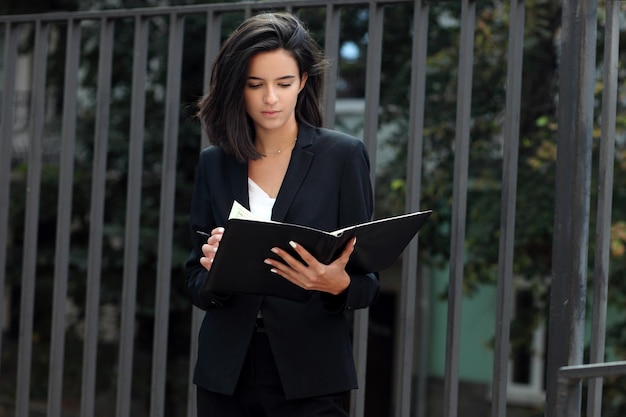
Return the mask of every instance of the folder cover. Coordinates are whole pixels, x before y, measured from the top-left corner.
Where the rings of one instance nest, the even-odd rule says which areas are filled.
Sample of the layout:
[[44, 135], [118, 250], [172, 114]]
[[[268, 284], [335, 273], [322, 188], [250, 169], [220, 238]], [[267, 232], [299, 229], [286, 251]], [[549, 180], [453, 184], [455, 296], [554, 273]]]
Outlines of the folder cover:
[[431, 215], [432, 211], [421, 211], [367, 222], [330, 232], [299, 225], [257, 219], [244, 207], [235, 201], [221, 241], [209, 273], [205, 289], [217, 292], [230, 292], [277, 296], [296, 301], [307, 301], [310, 297], [310, 292], [271, 272], [271, 267], [263, 262], [265, 258], [281, 259], [271, 252], [271, 248], [280, 247], [298, 259], [301, 259], [289, 245], [289, 241], [293, 241], [303, 246], [320, 262], [327, 264], [339, 257], [343, 249], [353, 236], [357, 237], [355, 248], [346, 267], [348, 273], [364, 274], [382, 271], [392, 265]]

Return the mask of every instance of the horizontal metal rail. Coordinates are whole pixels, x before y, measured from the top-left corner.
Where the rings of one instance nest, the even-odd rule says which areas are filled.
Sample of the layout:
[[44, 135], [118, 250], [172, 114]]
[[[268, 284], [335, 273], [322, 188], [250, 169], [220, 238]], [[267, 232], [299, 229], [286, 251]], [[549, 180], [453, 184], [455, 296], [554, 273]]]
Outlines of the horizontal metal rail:
[[613, 362], [565, 366], [559, 369], [559, 381], [569, 381], [567, 382], [578, 381], [593, 378], [626, 375], [626, 361], [617, 361]]
[[[38, 20], [49, 22], [58, 21], [65, 21], [70, 19], [79, 20], [98, 20], [104, 18], [122, 18], [139, 15], [146, 17], [166, 16], [174, 14], [183, 15], [189, 15], [211, 11], [224, 13], [235, 12], [241, 12], [247, 9], [254, 10], [264, 10], [286, 8], [292, 9], [303, 8], [326, 7], [330, 4], [328, 0], [306, 0], [278, 1], [256, 2], [218, 3], [198, 5], [160, 7], [106, 10], [95, 10], [71, 12], [61, 12], [15, 15], [0, 16], [0, 23], [23, 23]], [[359, 5], [368, 6], [373, 3], [380, 6], [405, 3], [412, 3], [416, 0], [378, 0], [374, 1], [354, 0], [333, 0], [332, 5], [336, 7]]]
[[574, 388], [583, 380], [626, 375], [626, 361], [614, 361], [616, 362], [600, 363], [566, 366], [560, 368], [558, 372], [556, 415], [558, 417], [569, 417], [573, 415], [579, 415], [579, 410], [571, 410], [572, 402], [570, 396], [574, 395], [578, 395], [578, 390]]

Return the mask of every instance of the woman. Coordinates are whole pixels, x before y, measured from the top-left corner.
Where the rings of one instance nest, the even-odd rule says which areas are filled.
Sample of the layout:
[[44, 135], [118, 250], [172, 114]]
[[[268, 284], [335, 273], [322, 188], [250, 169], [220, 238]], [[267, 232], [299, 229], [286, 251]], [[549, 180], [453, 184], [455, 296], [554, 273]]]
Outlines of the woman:
[[[358, 388], [349, 333], [344, 312], [370, 306], [378, 296], [379, 284], [376, 275], [349, 275], [345, 268], [356, 241], [350, 242], [338, 259], [327, 265], [321, 264], [296, 242], [288, 242], [305, 262], [298, 261], [280, 247], [270, 249], [284, 261], [266, 259], [267, 267], [281, 279], [286, 279], [311, 292], [311, 298], [303, 303], [275, 297], [245, 294], [218, 294], [202, 290], [219, 244], [234, 199], [262, 218], [331, 230], [368, 221], [372, 216], [372, 195], [367, 151], [361, 141], [341, 133], [322, 128], [320, 101], [326, 63], [318, 46], [298, 20], [290, 14], [261, 14], [243, 22], [224, 43], [213, 65], [209, 92], [199, 103], [199, 116], [212, 144], [200, 154], [190, 216], [191, 232], [195, 243], [187, 263], [187, 288], [194, 305], [206, 311], [200, 332], [198, 356], [194, 376], [198, 397], [198, 416], [267, 416], [271, 417], [346, 416], [341, 401], [347, 391]], [[211, 230], [211, 236], [197, 243], [197, 230]]]

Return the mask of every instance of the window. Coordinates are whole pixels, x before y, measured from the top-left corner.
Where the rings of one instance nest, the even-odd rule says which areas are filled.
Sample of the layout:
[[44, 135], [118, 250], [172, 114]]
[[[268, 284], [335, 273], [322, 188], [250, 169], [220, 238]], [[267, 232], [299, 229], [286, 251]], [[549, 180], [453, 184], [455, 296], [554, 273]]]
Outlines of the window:
[[[540, 405], [545, 404], [545, 346], [546, 340], [544, 323], [542, 321], [532, 332], [532, 337], [528, 338], [520, 343], [511, 344], [511, 355], [509, 363], [508, 382], [508, 390], [507, 395], [509, 403], [523, 405]], [[534, 295], [531, 290], [522, 286], [516, 289], [514, 294], [513, 317], [519, 317], [532, 308]]]

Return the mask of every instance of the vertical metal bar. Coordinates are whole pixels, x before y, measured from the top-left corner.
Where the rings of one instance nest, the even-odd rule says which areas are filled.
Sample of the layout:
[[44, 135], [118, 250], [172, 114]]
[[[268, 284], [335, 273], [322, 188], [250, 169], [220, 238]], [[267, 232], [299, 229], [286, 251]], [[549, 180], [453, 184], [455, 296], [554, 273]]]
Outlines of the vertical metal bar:
[[[368, 44], [366, 70], [366, 92], [364, 142], [369, 152], [371, 164], [371, 178], [372, 186], [375, 187], [376, 169], [376, 157], [378, 126], [379, 100], [380, 94], [380, 72], [381, 68], [384, 8], [371, 0], [369, 9]], [[367, 359], [367, 345], [369, 321], [369, 309], [362, 309], [354, 312], [353, 341], [353, 350], [357, 371], [359, 390], [351, 391], [350, 417], [363, 417], [365, 410], [366, 375]]]
[[469, 157], [469, 144], [473, 63], [474, 34], [476, 5], [474, 0], [463, 0], [461, 22], [459, 76], [458, 82], [457, 101], [456, 135], [454, 144], [455, 154], [452, 217], [450, 276], [448, 300], [445, 379], [444, 388], [444, 417], [456, 417], [458, 412], [459, 357], [462, 291], [467, 200], [467, 184]]
[[353, 341], [353, 349], [356, 366], [359, 389], [351, 391], [350, 396], [350, 417], [363, 417], [365, 412], [366, 373], [367, 357], [367, 343], [369, 319], [369, 309], [362, 309], [354, 312]]
[[498, 274], [496, 322], [492, 387], [492, 402], [491, 413], [492, 417], [505, 417], [507, 413], [507, 398], [510, 337], [510, 322], [512, 313], [511, 309], [513, 297], [513, 263], [514, 253], [518, 160], [519, 152], [519, 126], [521, 102], [525, 9], [525, 0], [513, 0], [510, 6], [506, 103], [504, 130], [503, 178], [502, 185]]
[[[556, 405], [553, 414], [556, 417], [571, 417], [567, 412], [567, 404], [568, 392], [571, 386], [581, 382], [580, 380], [571, 381], [567, 376], [561, 375], [557, 375], [556, 398]], [[578, 413], [579, 411], [575, 412]]]
[[152, 373], [151, 406], [150, 415], [154, 417], [163, 417], [165, 413], [165, 389], [167, 373], [167, 353], [169, 322], [170, 284], [172, 272], [172, 251], [175, 195], [176, 187], [176, 172], [179, 112], [180, 101], [184, 21], [184, 17], [173, 13], [170, 17], [168, 52], [167, 82], [166, 89], [164, 135], [162, 169], [161, 204], [159, 218], [159, 234], [155, 310]]
[[[411, 72], [408, 137], [407, 180], [406, 211], [410, 212], [419, 210], [421, 193], [423, 142], [423, 133], [425, 106], [425, 91], [428, 24], [428, 15], [429, 7], [422, 0], [417, 0], [414, 5], [411, 59], [412, 65]], [[417, 291], [418, 282], [424, 278], [418, 275], [418, 238], [413, 238], [403, 255], [400, 300], [400, 313], [398, 343], [398, 357], [396, 369], [397, 386], [395, 416], [410, 416], [411, 408], [414, 344], [415, 343]], [[422, 353], [420, 349], [418, 355]], [[418, 329], [422, 328], [421, 324]]]
[[28, 166], [27, 195], [25, 219], [21, 298], [20, 303], [20, 324], [18, 348], [18, 367], [17, 382], [16, 417], [28, 417], [29, 411], [33, 332], [35, 284], [37, 249], [40, 198], [42, 161], [42, 142], [44, 126], [45, 98], [48, 45], [50, 28], [49, 23], [38, 20], [35, 23], [35, 35], [32, 89], [31, 93], [30, 126], [30, 137], [28, 151]]
[[53, 301], [48, 393], [47, 416], [52, 417], [57, 417], [61, 415], [66, 324], [65, 315], [66, 311], [69, 262], [73, 180], [74, 170], [74, 157], [76, 137], [76, 112], [81, 33], [80, 21], [70, 19], [67, 23], [67, 38], [62, 123], [62, 136], [56, 233]]
[[375, 168], [379, 119], [380, 83], [381, 78], [383, 27], [384, 7], [371, 0], [369, 9], [368, 42], [366, 68], [365, 115], [363, 139], [368, 150], [372, 164], [371, 176], [372, 184], [375, 184], [376, 175]]
[[[598, 202], [596, 228], [596, 244], [594, 260], [594, 277], [591, 337], [589, 363], [604, 363], [607, 305], [608, 280], [613, 190], [613, 174], [615, 154], [615, 132], [618, 84], [619, 30], [619, 11], [620, 1], [610, 0], [606, 4], [606, 15], [603, 85], [601, 129], [602, 129], [602, 139], [600, 144], [599, 169]], [[587, 410], [587, 417], [601, 417], [603, 382], [602, 378], [593, 378], [588, 381]]]
[[330, 61], [331, 65], [329, 70], [326, 74], [323, 103], [323, 109], [324, 125], [329, 128], [334, 128], [335, 124], [336, 100], [336, 87], [337, 75], [339, 68], [339, 56], [340, 26], [341, 10], [334, 7], [333, 3], [328, 3], [326, 6], [325, 42], [324, 51], [326, 58]]
[[[210, 84], [212, 65], [219, 51], [221, 43], [221, 29], [222, 23], [220, 14], [215, 14], [213, 10], [210, 10], [207, 14], [207, 21], [205, 41], [204, 81], [205, 91], [208, 91]], [[202, 134], [202, 140], [201, 147], [204, 148], [209, 144], [206, 134], [203, 129]]]
[[[204, 70], [204, 81], [205, 91], [209, 90], [212, 64], [219, 51], [221, 40], [221, 15], [209, 10], [206, 17], [205, 53]], [[193, 376], [198, 348], [198, 337], [204, 312], [196, 307], [192, 307], [191, 339], [190, 346], [190, 356], [188, 386], [187, 411], [187, 417], [196, 417], [196, 390], [193, 381]], [[200, 149], [209, 145], [208, 138], [204, 129], [201, 133], [201, 140]]]
[[[582, 362], [584, 343], [584, 331], [588, 240], [589, 224], [592, 139], [594, 101], [597, 0], [564, 0], [562, 13], [561, 60], [559, 75], [559, 98], [556, 171], [556, 202], [553, 244], [553, 274], [550, 303], [549, 331], [547, 373], [547, 402], [546, 417], [553, 417], [555, 412], [558, 371], [563, 365], [576, 365]], [[566, 409], [570, 417], [580, 415], [582, 385], [580, 381], [569, 387]]]
[[[13, 152], [13, 139], [16, 69], [19, 26], [11, 23], [5, 23], [5, 34], [2, 88], [2, 99], [0, 119], [0, 230], [6, 231], [8, 228], [11, 175], [11, 164]], [[4, 303], [4, 291], [6, 279], [6, 264], [8, 245], [8, 233], [4, 232], [0, 234], [0, 303]], [[0, 308], [0, 329], [4, 321], [4, 308]], [[2, 351], [2, 329], [0, 331], [0, 359]]]
[[190, 355], [188, 381], [187, 410], [187, 417], [197, 417], [196, 396], [196, 388], [193, 382], [193, 377], [198, 349], [198, 337], [203, 317], [204, 317], [204, 312], [195, 306], [192, 309], [191, 332]]
[[418, 271], [418, 328], [416, 332], [418, 343], [416, 354], [417, 358], [417, 369], [416, 384], [414, 392], [414, 399], [415, 409], [413, 415], [417, 417], [427, 417], [429, 400], [428, 396], [428, 380], [430, 368], [430, 344], [431, 338], [430, 334], [431, 324], [431, 303], [430, 294], [431, 290], [430, 279], [430, 272], [428, 268], [420, 268]]
[[129, 164], [125, 237], [124, 271], [123, 282], [121, 331], [117, 387], [117, 417], [126, 417], [130, 416], [132, 381], [133, 355], [138, 262], [141, 198], [142, 170], [145, 111], [145, 86], [147, 66], [147, 56], [149, 25], [147, 19], [140, 15], [135, 17], [134, 52], [131, 109]]
[[252, 10], [251, 5], [247, 4], [249, 5], [244, 6], [244, 19], [247, 19], [251, 17], [252, 15]]
[[96, 380], [101, 272], [102, 262], [102, 243], [104, 216], [106, 177], [106, 170], [110, 111], [114, 24], [112, 20], [103, 17], [100, 22], [100, 38], [98, 64], [97, 93], [95, 115], [94, 149], [92, 175], [88, 261], [85, 315], [85, 329], [84, 338], [81, 395], [81, 416], [94, 416]]

